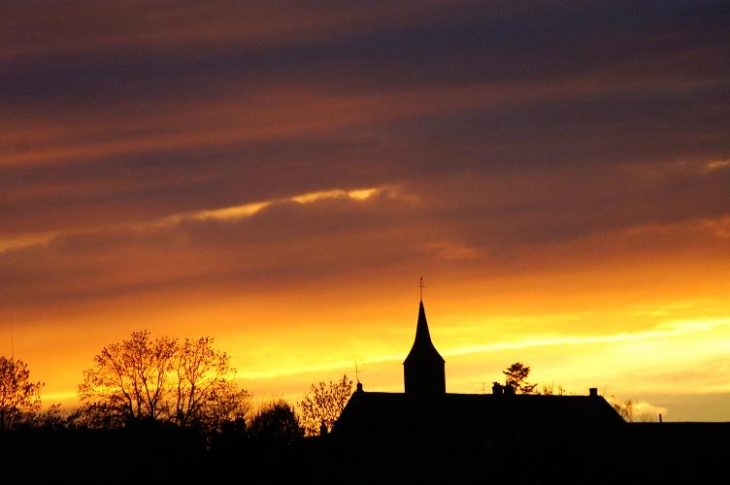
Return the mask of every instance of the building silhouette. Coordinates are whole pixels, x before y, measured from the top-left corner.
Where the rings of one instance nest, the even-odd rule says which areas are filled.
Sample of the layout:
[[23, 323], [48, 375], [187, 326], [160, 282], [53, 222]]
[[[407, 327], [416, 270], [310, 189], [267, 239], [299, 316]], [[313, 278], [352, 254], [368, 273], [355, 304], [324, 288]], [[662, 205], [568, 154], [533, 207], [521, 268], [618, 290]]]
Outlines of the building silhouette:
[[726, 465], [730, 450], [730, 423], [701, 423], [683, 422], [629, 423], [592, 387], [586, 395], [548, 395], [515, 393], [510, 386], [496, 384], [489, 394], [462, 394], [445, 392], [445, 361], [432, 343], [423, 303], [421, 299], [413, 346], [404, 362], [404, 393], [369, 392], [359, 383], [329, 435], [322, 437], [321, 457], [326, 465], [319, 467], [317, 479], [322, 483], [463, 484], [503, 483], [508, 484], [613, 484], [617, 481], [657, 483], [713, 483], [726, 479]]
[[520, 429], [582, 427], [587, 433], [591, 429], [621, 426], [625, 422], [611, 405], [592, 387], [585, 396], [568, 395], [515, 394], [511, 386], [494, 384], [491, 394], [467, 394], [447, 393], [445, 382], [445, 361], [432, 342], [423, 301], [420, 301], [414, 343], [404, 362], [404, 393], [366, 392], [360, 382], [333, 429], [334, 434], [369, 436], [381, 433], [384, 437], [397, 429], [400, 434], [409, 432], [419, 434], [424, 430], [435, 436], [475, 432], [486, 433], [496, 430], [507, 431]]
[[[404, 362], [404, 393], [366, 391], [360, 382], [328, 437], [333, 455], [367, 456], [368, 464], [357, 477], [351, 477], [350, 483], [370, 483], [382, 480], [384, 473], [392, 479], [389, 483], [473, 483], [483, 483], [489, 479], [500, 480], [509, 478], [511, 483], [522, 483], [512, 475], [525, 459], [548, 472], [557, 463], [545, 459], [544, 450], [560, 450], [587, 467], [603, 458], [602, 445], [614, 441], [627, 424], [610, 404], [593, 388], [585, 395], [560, 395], [516, 394], [510, 386], [495, 385], [489, 394], [446, 393], [445, 362], [432, 342], [423, 301], [420, 300], [414, 343]], [[524, 483], [538, 483], [528, 480]]]

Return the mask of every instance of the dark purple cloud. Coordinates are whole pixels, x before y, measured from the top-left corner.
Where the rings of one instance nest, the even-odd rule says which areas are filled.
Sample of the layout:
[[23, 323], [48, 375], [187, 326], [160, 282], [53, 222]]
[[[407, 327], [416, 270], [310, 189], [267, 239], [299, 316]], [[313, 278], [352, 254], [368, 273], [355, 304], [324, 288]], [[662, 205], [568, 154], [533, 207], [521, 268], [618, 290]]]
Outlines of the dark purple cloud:
[[[437, 256], [430, 248], [443, 244], [496, 255], [584, 239], [652, 224], [677, 224], [730, 214], [730, 169], [705, 170], [708, 162], [730, 160], [730, 44], [727, 32], [730, 10], [723, 1], [661, 2], [292, 2], [283, 11], [267, 3], [213, 1], [199, 7], [173, 3], [120, 2], [90, 5], [86, 2], [4, 2], [0, 19], [0, 242], [38, 233], [59, 233], [46, 245], [0, 252], [3, 295], [18, 304], [84, 300], [167, 287], [275, 285], [279, 278], [329, 278], [361, 268], [394, 268]], [[187, 221], [174, 227], [130, 230], [171, 216], [266, 201], [278, 201], [254, 217], [236, 221]], [[306, 206], [280, 200], [310, 192], [385, 186], [401, 187], [405, 198], [381, 196], [365, 203], [337, 199]]]

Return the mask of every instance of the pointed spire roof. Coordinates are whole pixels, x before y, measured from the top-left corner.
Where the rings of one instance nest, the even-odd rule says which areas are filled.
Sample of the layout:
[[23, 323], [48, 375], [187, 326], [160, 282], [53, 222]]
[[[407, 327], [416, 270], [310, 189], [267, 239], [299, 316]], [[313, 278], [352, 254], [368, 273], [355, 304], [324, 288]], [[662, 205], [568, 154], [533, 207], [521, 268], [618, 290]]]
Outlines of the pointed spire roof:
[[411, 362], [434, 361], [444, 362], [444, 360], [432, 343], [425, 313], [423, 302], [421, 299], [419, 306], [419, 312], [415, 339], [412, 347], [403, 364]]

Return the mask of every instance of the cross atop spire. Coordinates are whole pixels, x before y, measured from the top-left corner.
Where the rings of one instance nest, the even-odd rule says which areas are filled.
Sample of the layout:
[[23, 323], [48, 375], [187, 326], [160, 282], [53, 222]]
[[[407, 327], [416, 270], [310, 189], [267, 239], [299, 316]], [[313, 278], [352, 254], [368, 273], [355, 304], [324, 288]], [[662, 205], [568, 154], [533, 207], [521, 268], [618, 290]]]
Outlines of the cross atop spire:
[[423, 289], [425, 286], [423, 276], [421, 276], [419, 281], [420, 297], [420, 301], [424, 300], [423, 299]]

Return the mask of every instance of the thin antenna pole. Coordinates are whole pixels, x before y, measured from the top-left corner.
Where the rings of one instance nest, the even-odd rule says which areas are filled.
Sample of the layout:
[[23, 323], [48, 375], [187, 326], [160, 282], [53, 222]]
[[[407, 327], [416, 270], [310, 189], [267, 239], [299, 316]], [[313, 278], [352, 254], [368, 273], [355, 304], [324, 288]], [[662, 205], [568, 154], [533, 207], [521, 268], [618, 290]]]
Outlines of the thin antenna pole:
[[360, 369], [364, 364], [364, 358], [365, 357], [361, 356], [356, 359], [355, 363], [355, 367], [356, 383], [360, 384]]

